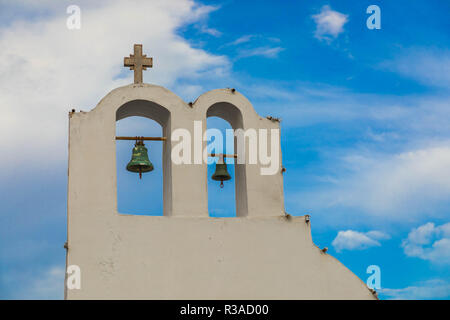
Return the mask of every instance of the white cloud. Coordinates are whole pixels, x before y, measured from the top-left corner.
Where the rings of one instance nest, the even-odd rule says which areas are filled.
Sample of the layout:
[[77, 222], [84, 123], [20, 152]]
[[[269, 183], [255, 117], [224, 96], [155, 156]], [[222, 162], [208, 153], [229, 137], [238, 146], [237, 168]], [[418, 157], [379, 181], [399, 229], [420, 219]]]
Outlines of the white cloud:
[[450, 86], [450, 50], [441, 50], [433, 48], [410, 48], [402, 50], [400, 54], [392, 60], [382, 62], [380, 65], [382, 69], [390, 71], [396, 72], [406, 77], [411, 78], [421, 83], [434, 86], [448, 89]]
[[193, 17], [187, 19], [196, 21], [195, 27], [202, 33], [208, 34], [215, 37], [219, 37], [223, 34], [219, 30], [209, 27], [207, 23], [208, 22], [208, 18], [211, 13], [220, 9], [220, 6], [204, 5], [200, 5], [194, 4], [193, 11]]
[[332, 244], [336, 251], [339, 252], [343, 250], [361, 250], [366, 249], [370, 247], [377, 246], [381, 245], [378, 240], [387, 239], [390, 237], [386, 234], [379, 231], [371, 231], [364, 233], [352, 230], [347, 230], [345, 231], [339, 231], [337, 237], [333, 240]]
[[437, 299], [448, 299], [450, 296], [450, 283], [444, 280], [438, 279], [434, 279], [423, 282], [415, 286], [411, 286], [404, 288], [398, 289], [394, 289], [384, 288], [379, 291], [381, 297], [396, 300], [414, 300]]
[[231, 42], [226, 44], [226, 46], [235, 46], [241, 44], [246, 43], [250, 41], [257, 36], [255, 35], [244, 35], [235, 40]]
[[203, 25], [198, 29], [203, 33], [205, 33], [211, 35], [215, 37], [220, 37], [222, 34], [222, 32], [221, 32], [216, 29], [205, 26], [207, 25]]
[[263, 35], [257, 34], [247, 34], [249, 35], [244, 35], [240, 37], [235, 40], [222, 45], [222, 47], [232, 46], [236, 46], [249, 43], [250, 42], [254, 40], [256, 40], [273, 43], [280, 43], [281, 39], [274, 37], [264, 37]]
[[[316, 161], [306, 170], [297, 170], [294, 165], [286, 179], [301, 176], [311, 182], [312, 188], [300, 184], [297, 190], [286, 188], [287, 207], [293, 212], [310, 212], [321, 219], [320, 223], [343, 227], [356, 226], [368, 226], [372, 223], [401, 223], [403, 227], [431, 217], [442, 218], [447, 214], [444, 210], [450, 203], [450, 114], [448, 110], [449, 95], [409, 95], [400, 97], [385, 95], [356, 93], [344, 88], [320, 84], [302, 83], [298, 84], [267, 82], [260, 85], [256, 83], [239, 85], [262, 115], [269, 115], [282, 118], [282, 127], [291, 132], [286, 143], [291, 152], [296, 148], [295, 129], [300, 128], [305, 132], [312, 129], [311, 144], [320, 161]], [[318, 149], [314, 149], [319, 138], [326, 143]], [[316, 128], [324, 128], [318, 134]]]
[[[378, 127], [387, 127], [391, 129], [389, 134], [370, 130], [365, 134], [373, 139], [398, 137], [400, 133], [409, 139], [435, 137], [440, 137], [440, 139], [450, 138], [450, 115], [448, 108], [449, 95], [426, 95], [418, 96], [414, 94], [401, 96], [372, 94], [364, 94], [352, 91], [347, 88], [328, 85], [321, 83], [311, 83], [305, 82], [292, 84], [265, 80], [264, 84], [248, 83], [241, 83], [236, 85], [251, 98], [252, 103], [257, 104], [258, 109], [283, 118], [283, 126], [301, 127], [332, 123], [338, 124], [364, 121], [370, 125]], [[276, 111], [272, 106], [277, 105]], [[375, 137], [375, 135], [382, 135], [382, 137]]]
[[239, 59], [248, 57], [259, 56], [267, 58], [277, 58], [280, 52], [286, 50], [278, 45], [276, 47], [275, 44], [279, 44], [281, 41], [280, 39], [272, 37], [266, 37], [262, 35], [256, 34], [250, 34], [248, 35], [244, 35], [231, 42], [226, 43], [222, 47], [237, 47], [236, 53], [237, 51], [236, 59]]
[[262, 46], [264, 47], [259, 47], [248, 49], [244, 49], [239, 51], [238, 57], [241, 58], [249, 57], [254, 56], [260, 56], [268, 58], [277, 58], [279, 53], [284, 50], [284, 48], [277, 46], [278, 47], [274, 47]]
[[61, 266], [53, 266], [47, 269], [35, 270], [31, 273], [28, 271], [24, 273], [20, 273], [13, 271], [3, 274], [1, 279], [4, 285], [9, 288], [9, 296], [6, 298], [15, 299], [31, 299], [48, 300], [63, 299], [64, 295], [64, 287], [65, 269]]
[[[373, 223], [399, 223], [403, 226], [415, 224], [430, 218], [441, 218], [448, 214], [444, 210], [450, 203], [450, 115], [448, 111], [449, 95], [423, 96], [396, 96], [356, 93], [347, 89], [319, 84], [302, 83], [297, 85], [270, 82], [263, 85], [253, 84], [245, 86], [245, 91], [259, 110], [260, 114], [281, 117], [283, 129], [292, 131], [299, 128], [316, 132], [310, 139], [325, 139], [327, 145], [314, 150], [321, 160], [311, 165], [314, 170], [292, 171], [286, 178], [300, 175], [312, 182], [313, 187], [307, 188], [299, 185], [299, 190], [286, 189], [287, 207], [293, 212], [310, 212], [320, 219], [320, 223], [336, 226], [352, 227], [369, 226]], [[296, 140], [291, 136], [287, 146], [291, 150], [295, 149]], [[340, 129], [332, 131], [325, 129], [318, 136], [316, 127]], [[340, 144], [328, 143], [330, 139]]]
[[[391, 155], [387, 154], [365, 153], [348, 154], [343, 156], [340, 165], [337, 161], [334, 165], [341, 173], [334, 178], [335, 182], [320, 190], [298, 194], [297, 200], [302, 206], [316, 210], [327, 209], [333, 211], [339, 209], [350, 212], [346, 213], [347, 220], [352, 213], [358, 216], [360, 221], [361, 214], [384, 221], [393, 221], [405, 223], [421, 220], [423, 216], [434, 217], [441, 217], [446, 213], [438, 209], [444, 204], [448, 204], [450, 197], [450, 147], [448, 142], [437, 146], [432, 146]], [[446, 245], [441, 243], [436, 245]]]
[[426, 205], [430, 205], [430, 201], [437, 201], [450, 199], [450, 146], [445, 146], [434, 147], [409, 151], [386, 157], [369, 159], [363, 156], [354, 155], [346, 157], [347, 167], [353, 168], [355, 175], [337, 195], [336, 200], [344, 205], [363, 207], [375, 214], [385, 214], [397, 211], [405, 211], [413, 206], [420, 210], [425, 209], [421, 203], [427, 198]]
[[408, 235], [407, 239], [403, 240], [402, 246], [406, 255], [412, 257], [417, 257], [438, 264], [450, 264], [450, 222], [436, 227], [434, 223], [429, 222], [417, 228], [412, 229]]
[[364, 233], [369, 237], [369, 238], [377, 240], [383, 240], [390, 239], [390, 236], [387, 234], [383, 232], [375, 230]]
[[[0, 149], [9, 151], [0, 158], [1, 163], [21, 161], [15, 155], [20, 153], [22, 159], [33, 157], [35, 162], [45, 161], [49, 167], [51, 161], [64, 161], [67, 142], [67, 114], [70, 109], [91, 110], [105, 94], [115, 87], [132, 83], [132, 72], [122, 66], [123, 57], [131, 54], [134, 43], [142, 43], [145, 54], [154, 57], [154, 67], [145, 72], [144, 80], [172, 88], [178, 87], [183, 80], [189, 78], [191, 87], [197, 92], [197, 87], [214, 79], [227, 76], [230, 63], [226, 57], [214, 55], [193, 47], [178, 34], [178, 30], [187, 24], [204, 21], [205, 17], [213, 8], [196, 4], [189, 0], [166, 1], [162, 0], [144, 1], [78, 1], [81, 11], [81, 30], [67, 30], [66, 25], [67, 15], [63, 4], [51, 0], [41, 4], [49, 8], [48, 14], [28, 20], [24, 17], [1, 28], [0, 39], [0, 104], [2, 112], [0, 119]], [[21, 5], [29, 2], [22, 1]]]
[[37, 275], [35, 279], [31, 284], [28, 292], [25, 293], [23, 297], [25, 299], [62, 299], [64, 296], [64, 282], [65, 272], [64, 268], [60, 267], [52, 267], [47, 271], [40, 275]]
[[312, 16], [316, 24], [315, 37], [320, 40], [325, 40], [329, 42], [338, 37], [338, 35], [344, 32], [344, 26], [348, 21], [348, 15], [343, 14], [337, 11], [332, 10], [327, 4], [321, 8], [321, 13]]

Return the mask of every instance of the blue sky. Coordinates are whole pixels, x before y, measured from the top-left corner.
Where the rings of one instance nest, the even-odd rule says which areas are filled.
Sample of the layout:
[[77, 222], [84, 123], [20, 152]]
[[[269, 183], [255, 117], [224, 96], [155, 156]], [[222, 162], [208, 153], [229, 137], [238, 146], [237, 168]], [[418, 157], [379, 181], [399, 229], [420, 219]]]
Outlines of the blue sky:
[[[122, 67], [123, 58], [131, 52], [133, 43], [142, 43], [146, 54], [154, 57], [154, 68], [145, 72], [144, 81], [165, 86], [187, 101], [194, 101], [203, 91], [232, 86], [248, 97], [260, 115], [281, 117], [286, 210], [291, 215], [311, 214], [313, 239], [319, 247], [325, 248], [365, 281], [369, 264], [381, 267], [381, 298], [449, 299], [450, 295], [450, 38], [449, 3], [444, 1], [201, 1], [130, 1], [78, 1], [81, 11], [81, 30], [66, 29], [68, 1], [0, 1], [0, 106], [2, 111], [0, 130], [0, 298], [62, 298], [65, 253], [62, 247], [66, 237], [67, 112], [72, 108], [90, 111], [112, 88], [133, 82], [131, 72]], [[161, 146], [157, 142], [147, 145], [156, 170], [137, 183], [137, 177], [123, 170], [131, 154], [131, 145], [121, 141], [117, 153], [119, 210], [125, 213], [161, 214]], [[216, 183], [208, 184], [212, 216], [233, 216], [234, 190], [232, 182], [220, 191]], [[123, 135], [159, 135], [160, 129], [152, 121], [128, 118], [118, 122], [117, 133]], [[374, 3], [381, 8], [381, 30], [368, 30], [366, 8]], [[211, 118], [207, 127], [226, 128], [223, 121]], [[151, 199], [144, 195], [149, 188], [155, 189]]]

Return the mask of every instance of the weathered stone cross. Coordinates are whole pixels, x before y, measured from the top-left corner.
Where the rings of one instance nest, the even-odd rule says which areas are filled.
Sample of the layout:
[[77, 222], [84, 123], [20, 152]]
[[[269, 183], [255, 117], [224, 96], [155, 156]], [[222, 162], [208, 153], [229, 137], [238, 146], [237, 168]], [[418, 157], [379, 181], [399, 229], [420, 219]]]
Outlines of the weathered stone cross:
[[142, 54], [142, 44], [134, 44], [134, 54], [130, 54], [130, 57], [124, 57], [124, 67], [130, 67], [130, 70], [134, 70], [134, 83], [138, 84], [139, 83], [143, 83], [143, 73], [142, 71], [147, 69], [147, 67], [152, 67], [153, 58], [147, 58], [147, 56]]

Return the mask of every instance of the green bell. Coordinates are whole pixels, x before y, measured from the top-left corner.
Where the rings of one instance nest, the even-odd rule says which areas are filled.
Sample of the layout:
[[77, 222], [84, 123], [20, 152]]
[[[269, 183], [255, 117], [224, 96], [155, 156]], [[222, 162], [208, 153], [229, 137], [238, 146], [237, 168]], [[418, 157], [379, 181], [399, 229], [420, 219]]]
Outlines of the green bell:
[[227, 181], [231, 179], [231, 177], [227, 170], [227, 166], [225, 162], [224, 164], [223, 156], [221, 156], [216, 164], [216, 168], [215, 172], [212, 176], [212, 179], [216, 181], [220, 181], [221, 182], [220, 187], [223, 188], [224, 184], [223, 185], [223, 181]]
[[144, 144], [142, 140], [137, 140], [132, 152], [132, 157], [130, 161], [127, 165], [126, 169], [131, 172], [139, 173], [140, 180], [142, 177], [142, 173], [149, 172], [153, 170], [154, 168], [148, 157], [148, 151]]

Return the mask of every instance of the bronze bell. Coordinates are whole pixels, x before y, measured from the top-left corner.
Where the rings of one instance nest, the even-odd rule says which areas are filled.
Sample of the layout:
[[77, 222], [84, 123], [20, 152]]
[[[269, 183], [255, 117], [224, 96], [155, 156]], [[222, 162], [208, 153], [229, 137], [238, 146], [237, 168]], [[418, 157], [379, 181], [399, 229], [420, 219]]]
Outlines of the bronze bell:
[[231, 179], [231, 177], [227, 170], [227, 166], [225, 162], [224, 163], [224, 159], [223, 155], [219, 157], [219, 161], [216, 163], [216, 167], [215, 172], [212, 176], [212, 179], [216, 181], [220, 181], [221, 182], [220, 187], [223, 188], [224, 184], [223, 185], [223, 181], [227, 181]]
[[132, 157], [130, 161], [127, 165], [126, 169], [131, 172], [139, 173], [140, 180], [142, 177], [142, 173], [149, 172], [153, 170], [154, 168], [148, 157], [148, 151], [144, 144], [142, 140], [137, 140], [132, 152]]

